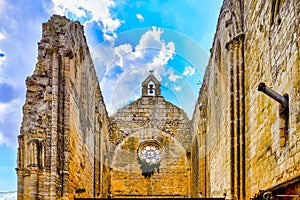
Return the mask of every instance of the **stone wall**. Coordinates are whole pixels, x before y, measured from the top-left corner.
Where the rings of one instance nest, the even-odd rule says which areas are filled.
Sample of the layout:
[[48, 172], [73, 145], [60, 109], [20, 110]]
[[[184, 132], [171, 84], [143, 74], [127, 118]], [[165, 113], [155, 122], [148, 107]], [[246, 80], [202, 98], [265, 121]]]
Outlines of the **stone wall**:
[[43, 24], [43, 33], [42, 38], [38, 45], [38, 61], [33, 75], [27, 78], [26, 83], [27, 89], [26, 100], [23, 110], [24, 115], [19, 140], [17, 173], [18, 177], [18, 199], [68, 199], [75, 196], [86, 197], [107, 196], [108, 192], [109, 180], [108, 164], [104, 164], [108, 159], [103, 157], [109, 155], [109, 148], [105, 145], [108, 138], [109, 122], [99, 85], [83, 32], [83, 27], [77, 22], [72, 22], [64, 17], [54, 15], [48, 22]]
[[[111, 137], [112, 141], [116, 143], [112, 155], [113, 159], [112, 166], [111, 192], [113, 197], [157, 197], [189, 197], [190, 172], [189, 153], [191, 138], [189, 125], [189, 121], [186, 114], [179, 108], [166, 101], [162, 96], [144, 96], [120, 110], [115, 114], [110, 117], [119, 129]], [[138, 152], [142, 144], [153, 143], [158, 144], [161, 148], [162, 157], [158, 167], [151, 171], [143, 171], [142, 163], [139, 160]]]
[[203, 82], [193, 116], [193, 130], [194, 134], [192, 152], [193, 163], [192, 166], [191, 190], [194, 197], [222, 197], [226, 196], [230, 198], [241, 196], [244, 190], [245, 184], [244, 168], [242, 160], [246, 158], [243, 152], [243, 147], [245, 131], [243, 130], [244, 116], [243, 73], [243, 61], [242, 46], [243, 38], [241, 12], [241, 5], [238, 0], [233, 4], [229, 1], [224, 1], [220, 14], [218, 24], [210, 57]]
[[[33, 75], [26, 79], [27, 90], [21, 131], [18, 137], [19, 142], [17, 168], [18, 182], [18, 199], [67, 199], [75, 197], [218, 197], [224, 197], [232, 199], [261, 199], [264, 194], [272, 194], [274, 199], [278, 199], [279, 195], [290, 195], [299, 194], [300, 176], [300, 87], [299, 42], [300, 2], [296, 0], [255, 1], [251, 0], [224, 0], [221, 10], [208, 64], [192, 120], [189, 120], [184, 111], [168, 102], [161, 96], [144, 96], [121, 109], [116, 114], [108, 117], [93, 64], [81, 25], [56, 15], [43, 25], [43, 36], [38, 45], [38, 61]], [[159, 162], [149, 166], [142, 158], [142, 151], [149, 143], [160, 150]], [[258, 87], [261, 82], [289, 100], [286, 108], [262, 92], [258, 91]]]
[[[249, 136], [247, 143], [247, 183], [248, 197], [252, 196], [260, 190], [272, 190], [274, 194], [278, 193], [279, 185], [283, 183], [287, 185], [296, 177], [300, 176], [300, 113], [300, 77], [299, 54], [299, 36], [300, 2], [296, 0], [280, 0], [275, 1], [265, 1], [257, 2], [245, 1], [245, 25], [246, 29], [245, 36], [245, 67], [246, 107], [246, 130]], [[259, 82], [263, 82], [268, 86], [280, 94], [286, 93], [289, 99], [287, 127], [285, 127], [286, 120], [282, 117], [280, 104], [275, 101], [263, 93], [257, 91]], [[283, 193], [286, 188], [282, 187], [279, 193]], [[298, 193], [300, 191], [298, 182]]]
[[[262, 194], [261, 190], [273, 193], [274, 197], [278, 194], [292, 194], [299, 193], [300, 160], [299, 135], [299, 100], [300, 96], [299, 71], [299, 2], [295, 0], [257, 1], [237, 1], [225, 0], [221, 9], [209, 62], [193, 117], [193, 131], [191, 192], [192, 196], [219, 197], [226, 196], [226, 198], [248, 199], [252, 197], [258, 197]], [[257, 90], [260, 82], [265, 82], [267, 86], [281, 94], [288, 94], [289, 102], [287, 120], [284, 115], [282, 106], [271, 98]]]

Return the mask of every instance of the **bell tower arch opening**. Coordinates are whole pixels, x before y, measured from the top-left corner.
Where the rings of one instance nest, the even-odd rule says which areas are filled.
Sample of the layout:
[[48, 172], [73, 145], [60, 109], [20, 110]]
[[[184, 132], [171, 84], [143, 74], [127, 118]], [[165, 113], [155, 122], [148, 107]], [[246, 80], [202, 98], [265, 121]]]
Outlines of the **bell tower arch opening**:
[[159, 96], [161, 95], [160, 84], [160, 83], [156, 78], [153, 73], [153, 70], [150, 70], [149, 73], [148, 77], [143, 81], [142, 86], [142, 96]]

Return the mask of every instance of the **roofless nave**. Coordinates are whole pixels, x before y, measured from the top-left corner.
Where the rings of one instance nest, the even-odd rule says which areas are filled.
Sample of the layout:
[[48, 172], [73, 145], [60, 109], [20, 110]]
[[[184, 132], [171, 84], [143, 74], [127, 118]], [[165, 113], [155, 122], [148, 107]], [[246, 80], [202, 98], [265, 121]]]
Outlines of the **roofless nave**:
[[[27, 92], [21, 131], [18, 137], [19, 142], [17, 171], [18, 177], [18, 199], [71, 199], [75, 197], [103, 198], [112, 197], [132, 198], [219, 197], [230, 199], [270, 198], [277, 199], [299, 199], [300, 151], [300, 91], [299, 38], [300, 2], [293, 0], [256, 1], [248, 0], [225, 0], [221, 9], [210, 58], [192, 120], [188, 119], [184, 111], [168, 102], [160, 94], [160, 84], [152, 74], [145, 78], [141, 98], [126, 106], [113, 115], [108, 116], [81, 24], [56, 15], [43, 25], [43, 36], [38, 45], [38, 60], [34, 73], [26, 79]], [[261, 82], [269, 89], [285, 99], [285, 106], [259, 91], [258, 87]]]

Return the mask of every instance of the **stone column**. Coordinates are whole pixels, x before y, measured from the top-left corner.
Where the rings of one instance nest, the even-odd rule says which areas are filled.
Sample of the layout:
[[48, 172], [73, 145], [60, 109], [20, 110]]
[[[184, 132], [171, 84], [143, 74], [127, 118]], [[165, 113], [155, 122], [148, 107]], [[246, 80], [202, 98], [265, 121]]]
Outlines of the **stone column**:
[[36, 167], [31, 167], [30, 172], [30, 199], [32, 200], [36, 200], [38, 195], [38, 168]]
[[24, 175], [23, 170], [22, 170], [18, 168], [16, 169], [17, 173], [18, 180], [17, 191], [17, 199], [19, 200], [23, 200], [24, 192]]
[[226, 44], [226, 47], [229, 52], [229, 59], [228, 64], [229, 70], [229, 78], [228, 76], [229, 82], [229, 103], [228, 107], [229, 113], [229, 121], [230, 119], [229, 125], [230, 145], [230, 190], [228, 195], [226, 195], [230, 198], [234, 198], [235, 196], [235, 189], [234, 191], [235, 183], [235, 154], [234, 143], [235, 145], [234, 136], [235, 128], [234, 119], [234, 111], [235, 113], [234, 106], [235, 98], [234, 91], [234, 65], [233, 67], [234, 59], [234, 46], [232, 42], [230, 40], [230, 42]]
[[230, 198], [243, 199], [245, 195], [245, 117], [244, 82], [244, 65], [243, 46], [243, 42], [244, 34], [239, 34], [226, 44], [226, 48], [229, 50], [230, 56], [230, 62], [229, 60], [230, 70], [229, 68], [230, 73], [229, 77], [230, 83], [230, 103], [229, 107], [230, 111], [230, 145], [231, 143], [230, 158], [231, 165], [230, 174], [230, 186], [231, 190]]
[[24, 190], [24, 175], [23, 171], [24, 167], [24, 135], [19, 135], [18, 138], [19, 146], [18, 151], [17, 166], [16, 170], [18, 179], [17, 190], [17, 196], [18, 200], [23, 200]]
[[245, 186], [246, 167], [245, 150], [245, 98], [245, 90], [244, 69], [244, 34], [242, 34], [238, 39], [240, 44], [238, 50], [239, 57], [238, 58], [239, 66], [240, 64], [239, 71], [239, 78], [238, 76], [239, 82], [239, 90], [240, 90], [239, 94], [240, 102], [239, 106], [240, 114], [239, 118], [240, 130], [239, 128], [240, 133], [239, 137], [240, 147], [240, 176], [240, 199], [244, 199], [246, 195]]
[[235, 195], [237, 199], [239, 199], [240, 193], [240, 140], [239, 142], [240, 136], [240, 87], [239, 89], [240, 84], [239, 76], [240, 74], [239, 51], [240, 46], [238, 38], [234, 38], [232, 42], [233, 42], [234, 48], [234, 97], [235, 101], [234, 102], [235, 111], [234, 116], [234, 125], [235, 123], [234, 132], [234, 141], [235, 161], [234, 159], [235, 165]]
[[51, 155], [50, 178], [50, 199], [56, 199], [56, 195], [57, 189], [56, 185], [57, 179], [57, 133], [58, 129], [57, 125], [58, 117], [58, 88], [59, 68], [59, 60], [58, 49], [54, 49], [54, 51], [52, 55], [52, 101], [51, 99], [52, 104], [51, 117], [52, 115], [51, 122], [51, 145], [50, 149]]
[[63, 137], [62, 135], [63, 141], [63, 145], [61, 145], [63, 153], [63, 160], [61, 160], [63, 166], [61, 170], [62, 170], [62, 176], [61, 174], [62, 182], [62, 193], [63, 199], [68, 199], [70, 191], [69, 190], [69, 151], [70, 129], [70, 93], [69, 88], [71, 88], [70, 77], [70, 61], [73, 57], [71, 50], [67, 49], [64, 53], [63, 62], [62, 66], [64, 83], [63, 90], [63, 102], [64, 106], [63, 107]]

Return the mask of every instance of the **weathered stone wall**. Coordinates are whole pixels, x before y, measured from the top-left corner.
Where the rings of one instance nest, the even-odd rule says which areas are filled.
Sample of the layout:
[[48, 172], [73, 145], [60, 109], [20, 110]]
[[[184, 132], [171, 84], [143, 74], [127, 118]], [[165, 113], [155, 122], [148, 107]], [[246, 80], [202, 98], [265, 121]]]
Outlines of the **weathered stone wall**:
[[[17, 172], [18, 176], [18, 199], [67, 199], [75, 197], [189, 197], [222, 197], [240, 199], [261, 198], [264, 192], [271, 192], [276, 200], [279, 195], [288, 195], [299, 194], [300, 170], [300, 89], [299, 42], [300, 2], [296, 0], [255, 1], [251, 0], [224, 0], [221, 10], [209, 61], [191, 123], [183, 111], [165, 100], [160, 96], [144, 96], [120, 110], [109, 118], [105, 108], [98, 81], [83, 33], [83, 27], [77, 22], [72, 22], [63, 17], [53, 16], [47, 23], [43, 24], [43, 37], [38, 46], [38, 61], [33, 75], [27, 78], [26, 83], [27, 89], [23, 120], [19, 140]], [[145, 174], [145, 166], [139, 159], [140, 149], [146, 142], [156, 144], [161, 148], [162, 158], [159, 164]], [[273, 90], [288, 97], [288, 113], [280, 104], [258, 90], [258, 86], [261, 81]]]
[[[275, 188], [282, 183], [288, 184], [293, 178], [300, 176], [300, 113], [300, 85], [299, 44], [300, 2], [297, 0], [257, 1], [250, 1], [246, 0], [244, 5], [245, 15], [245, 66], [246, 108], [246, 130], [248, 134], [247, 147], [247, 183], [248, 198], [252, 196], [260, 190], [272, 190], [276, 194]], [[280, 104], [275, 101], [263, 93], [257, 91], [257, 87], [260, 82], [265, 82], [267, 86], [271, 88], [280, 94], [288, 93], [289, 101], [289, 109], [287, 130], [285, 131], [285, 121], [280, 113]], [[284, 193], [285, 188], [281, 188], [280, 194]], [[298, 195], [299, 193], [299, 181], [298, 183]]]
[[229, 1], [224, 1], [220, 14], [218, 24], [210, 57], [203, 82], [193, 116], [193, 130], [194, 134], [192, 152], [192, 172], [191, 195], [195, 197], [222, 197], [225, 195], [230, 198], [240, 196], [244, 189], [244, 185], [243, 166], [241, 161], [244, 157], [242, 148], [244, 131], [242, 128], [243, 118], [243, 77], [241, 73], [243, 67], [242, 52], [242, 43], [243, 39], [241, 13], [241, 6], [238, 0], [233, 4]]
[[[18, 163], [17, 169], [18, 177], [18, 199], [68, 199], [74, 196], [88, 197], [103, 196], [108, 195], [109, 177], [109, 172], [103, 169], [102, 165], [108, 169], [108, 165], [103, 165], [107, 161], [100, 156], [109, 154], [109, 148], [103, 144], [107, 140], [109, 128], [109, 122], [99, 85], [83, 32], [83, 27], [77, 22], [72, 22], [63, 17], [54, 15], [48, 22], [43, 24], [43, 32], [42, 39], [38, 46], [38, 61], [33, 75], [27, 78], [26, 82], [27, 88], [26, 100], [23, 110], [24, 115], [19, 140]], [[95, 172], [99, 165], [102, 171]]]
[[[299, 143], [300, 138], [299, 105], [300, 92], [299, 65], [299, 2], [295, 0], [289, 1], [285, 0], [267, 1], [237, 1], [225, 0], [221, 9], [216, 32], [209, 62], [193, 117], [193, 133], [192, 160], [191, 196], [220, 197], [224, 196], [228, 198], [247, 199], [259, 194], [260, 189], [273, 192], [275, 199], [277, 194], [299, 194], [300, 159], [299, 154], [300, 150]], [[287, 93], [289, 98], [289, 107], [288, 121], [281, 112], [282, 108], [278, 103], [258, 90], [259, 82], [265, 82], [267, 86], [281, 94]]]
[[186, 150], [190, 146], [191, 136], [189, 132], [190, 130], [190, 123], [188, 118], [185, 112], [181, 109], [167, 101], [161, 96], [145, 96], [147, 97], [142, 97], [121, 109], [111, 116], [112, 122], [118, 124], [116, 129], [121, 129], [112, 134], [110, 140], [115, 144], [120, 143], [124, 138], [132, 133], [137, 129], [141, 127], [156, 127], [161, 130], [168, 133], [172, 136], [176, 138], [183, 146]]
[[[189, 155], [191, 139], [189, 121], [186, 114], [179, 108], [166, 101], [162, 96], [144, 96], [120, 110], [115, 114], [111, 116], [112, 121], [116, 124], [115, 132], [111, 136], [111, 140], [115, 145], [113, 152], [111, 192], [113, 197], [141, 197], [145, 196], [152, 197], [189, 197], [190, 170]], [[149, 176], [143, 176], [141, 164], [138, 160], [138, 152], [140, 145], [148, 142], [152, 142], [160, 144], [162, 151], [162, 158], [158, 169], [155, 169], [154, 173]]]

